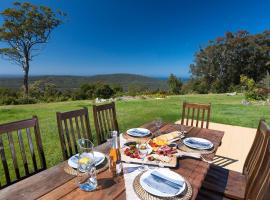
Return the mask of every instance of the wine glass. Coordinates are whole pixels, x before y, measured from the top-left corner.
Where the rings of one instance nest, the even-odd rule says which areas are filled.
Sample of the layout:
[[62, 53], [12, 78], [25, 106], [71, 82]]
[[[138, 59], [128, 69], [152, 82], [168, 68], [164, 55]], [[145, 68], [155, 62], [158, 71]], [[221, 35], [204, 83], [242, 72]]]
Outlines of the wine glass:
[[160, 129], [160, 128], [162, 125], [162, 119], [160, 118], [156, 118], [155, 123], [155, 124], [158, 129], [158, 135], [160, 135], [161, 134]]
[[96, 189], [97, 185], [96, 169], [95, 164], [95, 160], [93, 150], [94, 145], [93, 144], [90, 140], [86, 139], [79, 139], [78, 141], [79, 151], [79, 155], [77, 171], [77, 181], [80, 189], [84, 191], [92, 191]]
[[[139, 168], [140, 171], [144, 171], [148, 169], [146, 168], [145, 163], [145, 159], [148, 154], [148, 150], [147, 145], [145, 142], [144, 144], [140, 144], [139, 147], [139, 153], [140, 157], [142, 160], [142, 164]], [[143, 147], [145, 148], [142, 148]]]

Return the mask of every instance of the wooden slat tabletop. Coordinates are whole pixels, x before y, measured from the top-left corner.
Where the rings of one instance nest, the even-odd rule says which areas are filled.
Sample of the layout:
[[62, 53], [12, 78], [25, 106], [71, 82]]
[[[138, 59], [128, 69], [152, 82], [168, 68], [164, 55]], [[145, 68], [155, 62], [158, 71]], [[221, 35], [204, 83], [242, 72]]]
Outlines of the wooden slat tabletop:
[[[125, 189], [125, 185], [123, 177], [119, 177], [114, 180], [108, 170], [99, 174], [98, 175], [98, 189], [93, 192], [86, 192], [79, 190], [76, 181], [76, 177], [68, 174], [63, 170], [63, 166], [67, 163], [63, 162], [55, 166], [28, 178], [1, 190], [0, 191], [0, 198], [7, 200], [19, 199], [22, 200], [41, 199], [45, 200], [50, 199], [68, 199], [72, 200], [79, 199], [111, 200], [109, 199], [126, 200]], [[178, 167], [173, 170], [185, 177], [191, 184], [193, 188], [193, 194], [192, 199], [196, 199], [197, 194], [201, 186], [209, 167], [208, 163], [198, 160], [187, 158], [181, 158], [179, 161]], [[214, 130], [197, 128], [188, 128], [189, 131], [186, 136], [191, 136], [202, 137], [210, 140], [214, 143], [216, 150], [221, 143], [224, 132]], [[179, 125], [164, 123], [160, 129], [161, 133], [166, 133], [181, 129]], [[158, 132], [153, 122], [146, 124], [142, 126], [149, 129], [154, 133]], [[97, 147], [96, 150], [106, 153], [110, 149], [106, 143]], [[208, 160], [214, 157], [215, 153], [213, 153], [208, 155]]]

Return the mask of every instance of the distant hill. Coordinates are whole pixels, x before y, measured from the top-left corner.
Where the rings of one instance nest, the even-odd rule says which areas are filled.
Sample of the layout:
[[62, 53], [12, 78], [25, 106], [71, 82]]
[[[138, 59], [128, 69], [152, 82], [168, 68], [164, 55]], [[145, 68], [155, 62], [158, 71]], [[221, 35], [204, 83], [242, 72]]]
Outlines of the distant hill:
[[[74, 89], [79, 88], [81, 84], [88, 83], [95, 83], [100, 82], [108, 84], [117, 84], [121, 85], [125, 89], [127, 89], [129, 85], [137, 85], [154, 90], [159, 88], [164, 90], [169, 89], [167, 85], [166, 80], [162, 80], [145, 76], [132, 74], [109, 74], [105, 75], [83, 76], [54, 76], [50, 75], [42, 76], [31, 76], [29, 79], [30, 83], [33, 83], [35, 81], [40, 80], [52, 83], [56, 85], [60, 89]], [[23, 83], [23, 78], [16, 76], [0, 76], [0, 87], [12, 88], [16, 89], [21, 87]]]

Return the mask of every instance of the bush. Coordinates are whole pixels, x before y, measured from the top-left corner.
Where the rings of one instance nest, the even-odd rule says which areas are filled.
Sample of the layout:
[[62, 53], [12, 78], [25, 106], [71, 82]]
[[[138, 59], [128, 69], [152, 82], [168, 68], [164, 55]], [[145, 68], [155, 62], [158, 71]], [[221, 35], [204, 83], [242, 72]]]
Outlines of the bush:
[[18, 97], [18, 93], [17, 95], [16, 91], [10, 89], [4, 88], [0, 88], [0, 105], [9, 105], [16, 104], [16, 100]]
[[24, 97], [16, 99], [15, 103], [13, 104], [34, 104], [38, 102], [38, 100], [34, 98], [29, 97], [27, 98], [28, 97], [25, 98]]
[[240, 82], [243, 88], [245, 88], [245, 90], [244, 94], [246, 99], [249, 100], [266, 100], [268, 96], [269, 91], [267, 90], [269, 89], [264, 88], [257, 84], [255, 82], [253, 79], [246, 77], [248, 76], [241, 75]]
[[98, 86], [95, 92], [95, 96], [99, 98], [103, 98], [106, 99], [110, 98], [114, 95], [114, 91], [109, 85], [105, 84], [102, 84]]

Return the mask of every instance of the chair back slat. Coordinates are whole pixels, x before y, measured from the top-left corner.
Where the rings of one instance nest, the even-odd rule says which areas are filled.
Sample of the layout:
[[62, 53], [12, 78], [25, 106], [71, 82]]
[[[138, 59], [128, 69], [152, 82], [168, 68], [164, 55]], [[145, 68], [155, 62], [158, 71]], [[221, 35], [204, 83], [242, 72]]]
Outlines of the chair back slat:
[[203, 128], [204, 121], [205, 109], [203, 109], [202, 114], [201, 124], [201, 128]]
[[36, 172], [37, 171], [37, 167], [36, 156], [35, 154], [33, 142], [30, 129], [28, 128], [26, 128], [26, 130], [28, 141], [29, 146], [32, 160], [33, 161], [33, 165]]
[[[5, 175], [5, 182], [0, 184], [0, 188], [3, 188], [9, 185], [19, 181], [36, 173], [45, 169], [46, 169], [46, 164], [45, 157], [42, 145], [40, 133], [39, 129], [38, 118], [34, 115], [32, 119], [23, 120], [0, 125], [0, 152], [1, 160]], [[13, 169], [16, 177], [11, 176], [10, 170]], [[31, 154], [32, 162], [28, 158], [27, 153], [29, 152]], [[34, 141], [31, 135], [31, 129], [34, 130]], [[19, 170], [22, 165], [25, 170]], [[40, 164], [39, 166], [37, 163], [37, 159]], [[3, 142], [6, 138], [7, 142]], [[33, 169], [29, 168], [33, 165]], [[29, 149], [29, 151], [26, 150]]]
[[23, 161], [25, 171], [26, 175], [29, 175], [29, 171], [26, 155], [24, 145], [22, 134], [21, 130], [19, 129], [17, 132], [18, 139], [20, 148], [21, 154]]
[[199, 123], [200, 109], [197, 109], [197, 113], [196, 122], [196, 126], [197, 128]]
[[11, 180], [10, 179], [10, 175], [7, 162], [6, 158], [5, 151], [2, 138], [2, 135], [0, 135], [0, 150], [1, 158], [5, 174], [5, 176], [7, 184], [10, 184]]
[[47, 168], [45, 157], [45, 152], [44, 154], [43, 147], [41, 137], [39, 125], [39, 121], [37, 116], [34, 116], [34, 117], [36, 120], [36, 126], [34, 126], [34, 132], [36, 140], [38, 150], [38, 154], [41, 160], [41, 168]]
[[64, 122], [64, 126], [66, 137], [67, 142], [69, 151], [71, 155], [73, 155], [72, 146], [70, 136], [69, 129], [67, 125], [67, 119], [64, 119], [63, 122]]
[[98, 140], [98, 144], [104, 143], [109, 136], [108, 135], [109, 132], [115, 130], [119, 133], [119, 129], [116, 114], [115, 103], [113, 102], [110, 103], [101, 105], [93, 105], [93, 112], [95, 127], [97, 135]]
[[84, 137], [83, 135], [81, 136], [79, 125], [77, 116], [73, 119], [75, 119], [76, 131], [79, 139], [81, 138], [85, 138]]
[[81, 138], [84, 138], [92, 140], [92, 136], [91, 131], [89, 119], [88, 111], [87, 107], [82, 109], [65, 112], [58, 112], [56, 113], [57, 119], [58, 129], [61, 146], [62, 149], [63, 159], [66, 160], [70, 157], [78, 152], [77, 140]]
[[[206, 124], [205, 127], [206, 128], [210, 127], [209, 126], [210, 114], [211, 108], [211, 104], [200, 104], [190, 103], [184, 102], [183, 105], [182, 111], [181, 124], [183, 125], [190, 126], [194, 126], [204, 128], [204, 124]], [[196, 119], [196, 124], [195, 122]], [[191, 115], [190, 113], [191, 111]], [[206, 118], [205, 116], [206, 114]]]
[[193, 108], [192, 111], [192, 117], [191, 126], [193, 126], [194, 118], [194, 114], [195, 108]]
[[75, 135], [73, 125], [72, 119], [70, 117], [69, 122], [70, 131], [73, 142], [75, 146], [75, 152], [78, 152], [77, 144]]
[[88, 138], [87, 135], [84, 123], [84, 120], [82, 116], [80, 114], [80, 117], [81, 127], [84, 138]]
[[261, 121], [257, 132], [261, 135], [255, 135], [259, 137], [261, 136], [263, 138], [263, 142], [261, 144], [260, 152], [257, 152], [257, 156], [258, 158], [254, 164], [255, 166], [253, 170], [248, 171], [246, 194], [246, 199], [257, 199], [264, 200], [269, 199], [270, 191], [270, 129], [265, 122], [266, 121]]
[[7, 133], [9, 145], [11, 152], [12, 159], [14, 170], [15, 168], [15, 172], [17, 179], [20, 179], [21, 176], [20, 175], [18, 164], [16, 154], [16, 152], [13, 139], [12, 132], [9, 132]]

